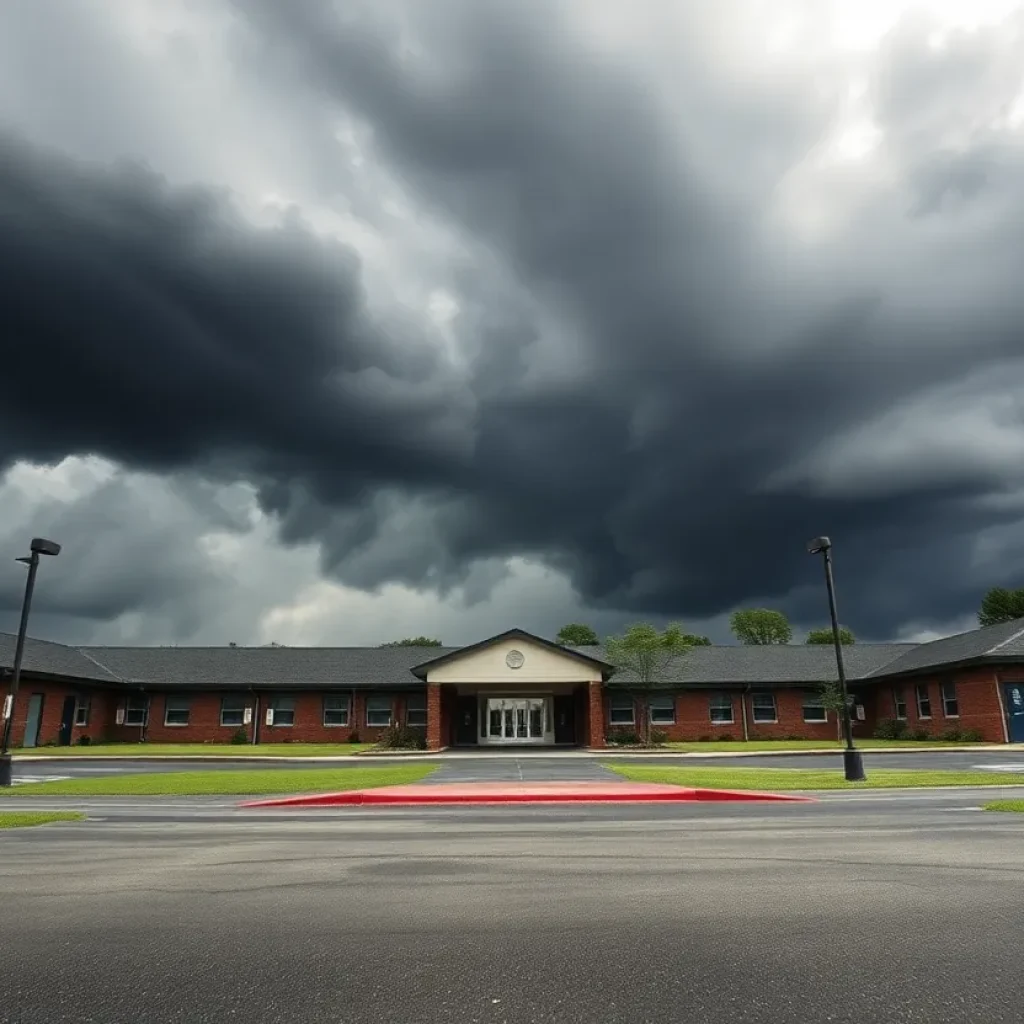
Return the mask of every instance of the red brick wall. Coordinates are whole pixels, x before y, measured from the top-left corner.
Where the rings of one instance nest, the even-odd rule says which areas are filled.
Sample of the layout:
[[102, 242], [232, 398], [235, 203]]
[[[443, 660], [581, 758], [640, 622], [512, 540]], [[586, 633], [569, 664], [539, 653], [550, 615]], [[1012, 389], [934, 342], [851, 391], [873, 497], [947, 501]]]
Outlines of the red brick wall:
[[[64, 701], [69, 696], [89, 696], [95, 704], [97, 695], [75, 685], [49, 681], [41, 682], [23, 676], [13, 711], [11, 741], [12, 747], [20, 747], [24, 741], [28, 716], [30, 698], [36, 693], [44, 696], [38, 744], [56, 743], [59, 739]], [[93, 730], [89, 727], [82, 728], [74, 727], [71, 738], [74, 744], [80, 735], [91, 734]], [[0, 703], [9, 691], [9, 679], [0, 685]]]
[[[1004, 720], [999, 698], [997, 676], [994, 670], [985, 667], [936, 677], [909, 679], [879, 686], [877, 700], [878, 720], [895, 718], [893, 695], [894, 689], [902, 688], [907, 707], [907, 727], [912, 730], [920, 729], [937, 736], [949, 729], [978, 730], [985, 742], [1005, 743]], [[941, 683], [946, 680], [955, 682], [958, 702], [959, 718], [944, 717], [941, 695]], [[926, 719], [919, 718], [915, 687], [920, 684], [927, 687], [931, 705], [931, 717]]]

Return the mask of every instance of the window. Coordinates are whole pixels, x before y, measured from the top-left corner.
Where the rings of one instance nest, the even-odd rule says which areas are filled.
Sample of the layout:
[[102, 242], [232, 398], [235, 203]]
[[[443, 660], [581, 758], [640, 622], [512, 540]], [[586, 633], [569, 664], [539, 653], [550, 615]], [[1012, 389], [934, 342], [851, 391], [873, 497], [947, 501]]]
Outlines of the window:
[[366, 703], [366, 727], [387, 727], [391, 725], [392, 715], [392, 701], [390, 696], [368, 696]]
[[915, 688], [918, 717], [922, 719], [926, 719], [931, 718], [931, 705], [928, 686], [927, 684], [917, 684]]
[[277, 697], [270, 700], [269, 706], [273, 711], [273, 727], [290, 727], [294, 725], [295, 713], [295, 702], [294, 698], [286, 697]]
[[135, 696], [126, 698], [124, 721], [124, 726], [136, 726], [143, 727], [148, 724], [149, 698], [145, 696]]
[[671, 695], [659, 695], [651, 698], [649, 702], [649, 716], [651, 724], [675, 724], [675, 698]]
[[806, 723], [822, 723], [827, 722], [827, 712], [822, 702], [822, 697], [819, 691], [806, 691], [803, 698], [803, 721]]
[[956, 686], [955, 682], [944, 682], [941, 687], [941, 693], [943, 708], [943, 716], [949, 718], [955, 718], [959, 717], [958, 701], [956, 691]]
[[82, 727], [89, 726], [90, 706], [91, 703], [89, 698], [78, 698], [76, 702], [75, 719], [75, 725]]
[[752, 717], [754, 722], [768, 723], [777, 721], [777, 714], [775, 694], [771, 692], [753, 692], [751, 696], [752, 710]]
[[634, 725], [634, 704], [632, 696], [628, 694], [612, 694], [610, 700], [610, 725]]
[[241, 727], [244, 723], [245, 699], [242, 697], [228, 696], [221, 699], [220, 723], [222, 727]]
[[907, 706], [905, 693], [902, 687], [894, 688], [892, 692], [895, 718], [898, 720], [907, 720]]
[[409, 696], [406, 706], [406, 722], [407, 726], [416, 727], [425, 727], [427, 723], [427, 707], [425, 694], [417, 694]]
[[167, 696], [165, 704], [165, 711], [164, 726], [187, 726], [189, 722], [190, 702], [187, 697]]
[[733, 702], [732, 695], [727, 693], [712, 694], [709, 700], [709, 713], [712, 724], [733, 724]]
[[341, 726], [349, 726], [349, 698], [344, 695], [325, 695], [323, 699], [323, 723], [324, 727]]

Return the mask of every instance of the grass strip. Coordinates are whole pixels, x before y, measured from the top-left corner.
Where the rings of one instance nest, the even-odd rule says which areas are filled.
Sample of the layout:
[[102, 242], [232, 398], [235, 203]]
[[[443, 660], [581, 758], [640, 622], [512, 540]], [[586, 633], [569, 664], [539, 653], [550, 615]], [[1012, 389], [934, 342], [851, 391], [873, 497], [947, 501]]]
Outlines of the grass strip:
[[339, 742], [335, 743], [304, 743], [226, 744], [187, 743], [175, 744], [146, 743], [130, 744], [106, 744], [20, 748], [13, 752], [18, 758], [26, 758], [34, 756], [67, 757], [131, 756], [150, 757], [190, 757], [216, 755], [244, 759], [250, 757], [333, 757], [353, 755], [375, 748], [373, 744]]
[[78, 812], [50, 811], [30, 812], [12, 812], [0, 811], [0, 829], [9, 829], [36, 826], [55, 822], [78, 821], [85, 819], [85, 815]]
[[330, 792], [414, 783], [423, 779], [436, 769], [436, 764], [418, 764], [378, 766], [306, 769], [246, 769], [175, 772], [158, 772], [26, 783], [6, 789], [0, 789], [0, 796], [12, 798], [46, 796], [136, 796], [255, 795], [322, 791]]
[[609, 763], [604, 766], [619, 775], [632, 781], [675, 784], [684, 787], [772, 791], [919, 788], [951, 786], [987, 786], [1012, 784], [1000, 773], [934, 770], [867, 770], [867, 781], [851, 783], [844, 780], [841, 765], [829, 770], [780, 769], [753, 767], [683, 767]]
[[1024, 800], [998, 800], [985, 803], [982, 808], [987, 811], [1009, 812], [1016, 813], [1024, 813]]

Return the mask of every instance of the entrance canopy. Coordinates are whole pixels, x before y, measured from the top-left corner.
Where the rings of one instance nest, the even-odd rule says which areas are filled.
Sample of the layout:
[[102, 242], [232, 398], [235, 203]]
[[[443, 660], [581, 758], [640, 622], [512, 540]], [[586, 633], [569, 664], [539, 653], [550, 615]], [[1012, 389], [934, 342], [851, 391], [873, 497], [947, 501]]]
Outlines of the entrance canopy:
[[605, 662], [581, 653], [578, 649], [565, 648], [520, 629], [514, 629], [483, 641], [425, 662], [412, 669], [413, 674], [429, 683], [492, 685], [499, 687], [533, 686], [566, 683], [600, 682], [609, 679], [614, 667]]

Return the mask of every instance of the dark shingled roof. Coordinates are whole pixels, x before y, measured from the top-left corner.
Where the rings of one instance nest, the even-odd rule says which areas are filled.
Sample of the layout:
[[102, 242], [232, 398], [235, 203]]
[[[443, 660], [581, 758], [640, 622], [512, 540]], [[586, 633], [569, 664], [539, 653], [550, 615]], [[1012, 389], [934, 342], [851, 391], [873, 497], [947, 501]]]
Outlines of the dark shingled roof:
[[[23, 672], [70, 678], [111, 682], [117, 681], [117, 677], [81, 650], [61, 644], [26, 637], [22, 668]], [[0, 670], [13, 668], [16, 643], [16, 634], [0, 633]]]
[[1024, 618], [978, 629], [917, 645], [892, 663], [884, 666], [884, 671], [876, 670], [875, 676], [908, 673], [981, 659], [1024, 658]]
[[[834, 648], [830, 646], [808, 645], [765, 645], [761, 646], [696, 646], [676, 661], [663, 681], [690, 685], [820, 683], [837, 678]], [[849, 680], [865, 679], [881, 667], [913, 649], [913, 644], [855, 644], [844, 647], [844, 664]], [[630, 682], [632, 678], [628, 673], [618, 672], [610, 681], [611, 685]], [[602, 656], [599, 648], [588, 648], [598, 657]]]

